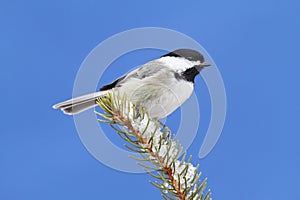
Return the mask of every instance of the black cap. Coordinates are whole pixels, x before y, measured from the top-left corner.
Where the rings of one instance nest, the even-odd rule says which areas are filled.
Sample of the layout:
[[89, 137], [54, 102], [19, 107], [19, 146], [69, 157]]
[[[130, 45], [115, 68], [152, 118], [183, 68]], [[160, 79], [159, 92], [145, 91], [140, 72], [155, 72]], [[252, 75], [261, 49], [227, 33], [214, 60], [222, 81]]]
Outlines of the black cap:
[[191, 61], [200, 61], [202, 63], [204, 62], [204, 58], [202, 54], [197, 51], [190, 49], [178, 49], [174, 51], [169, 53], [162, 56], [160, 57], [169, 57], [167, 56], [174, 57], [181, 57]]

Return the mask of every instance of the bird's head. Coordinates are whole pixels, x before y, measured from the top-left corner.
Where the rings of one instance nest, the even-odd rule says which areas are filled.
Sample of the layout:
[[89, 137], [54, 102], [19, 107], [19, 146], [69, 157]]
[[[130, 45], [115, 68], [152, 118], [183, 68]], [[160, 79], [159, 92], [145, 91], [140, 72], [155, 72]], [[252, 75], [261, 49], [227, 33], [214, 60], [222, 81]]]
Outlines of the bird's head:
[[203, 68], [211, 65], [210, 63], [206, 62], [202, 54], [197, 51], [190, 49], [178, 49], [176, 50], [171, 52], [162, 56], [161, 56], [160, 60], [167, 66], [171, 69], [176, 73], [177, 73], [179, 78], [182, 78], [188, 81], [194, 82], [194, 78], [198, 75]]

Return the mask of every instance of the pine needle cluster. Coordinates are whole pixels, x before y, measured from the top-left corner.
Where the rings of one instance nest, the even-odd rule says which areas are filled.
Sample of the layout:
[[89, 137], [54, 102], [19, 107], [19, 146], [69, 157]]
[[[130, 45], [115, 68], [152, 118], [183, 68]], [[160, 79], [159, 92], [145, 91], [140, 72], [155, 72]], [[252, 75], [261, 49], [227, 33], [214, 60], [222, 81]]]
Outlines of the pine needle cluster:
[[195, 166], [191, 164], [192, 155], [186, 160], [187, 154], [183, 152], [183, 148], [178, 141], [174, 141], [174, 137], [166, 126], [162, 126], [159, 121], [149, 118], [146, 110], [141, 106], [137, 106], [131, 103], [126, 97], [126, 95], [121, 96], [116, 92], [110, 92], [104, 97], [98, 99], [97, 103], [105, 113], [95, 112], [102, 118], [98, 121], [107, 123], [117, 132], [120, 137], [126, 141], [125, 147], [131, 151], [139, 153], [140, 157], [131, 157], [138, 160], [140, 166], [144, 168], [145, 172], [154, 177], [156, 181], [150, 181], [151, 184], [160, 190], [164, 199], [169, 200], [210, 200], [212, 199], [210, 190], [206, 191], [206, 179], [200, 180], [201, 175], [198, 171], [199, 165]]

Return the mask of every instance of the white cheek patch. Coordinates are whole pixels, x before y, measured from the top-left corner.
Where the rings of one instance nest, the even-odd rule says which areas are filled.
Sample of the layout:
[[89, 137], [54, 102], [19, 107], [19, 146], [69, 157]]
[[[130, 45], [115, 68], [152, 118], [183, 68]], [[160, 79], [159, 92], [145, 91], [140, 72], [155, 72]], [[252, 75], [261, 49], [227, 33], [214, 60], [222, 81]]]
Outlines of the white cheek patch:
[[163, 57], [157, 60], [163, 63], [164, 65], [173, 70], [177, 72], [182, 72], [196, 65], [198, 65], [202, 62], [198, 61], [191, 61], [184, 58], [179, 57], [175, 57], [167, 56], [168, 57]]

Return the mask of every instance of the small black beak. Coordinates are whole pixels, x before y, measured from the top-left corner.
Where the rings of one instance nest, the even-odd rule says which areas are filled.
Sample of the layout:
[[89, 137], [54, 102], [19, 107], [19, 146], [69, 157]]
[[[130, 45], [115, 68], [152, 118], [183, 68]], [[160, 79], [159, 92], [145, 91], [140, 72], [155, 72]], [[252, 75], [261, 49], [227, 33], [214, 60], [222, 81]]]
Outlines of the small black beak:
[[207, 62], [202, 62], [204, 63], [200, 63], [200, 67], [206, 67], [211, 66], [211, 64]]

